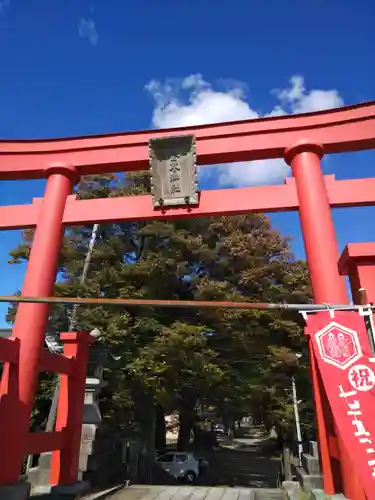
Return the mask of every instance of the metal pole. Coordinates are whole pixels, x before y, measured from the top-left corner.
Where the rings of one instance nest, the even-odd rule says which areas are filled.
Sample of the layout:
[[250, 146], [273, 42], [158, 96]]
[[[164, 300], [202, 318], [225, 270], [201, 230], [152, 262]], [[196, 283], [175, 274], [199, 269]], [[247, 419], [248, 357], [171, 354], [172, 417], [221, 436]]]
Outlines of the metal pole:
[[298, 403], [295, 379], [294, 374], [292, 377], [292, 395], [293, 403], [295, 418], [296, 433], [298, 442], [298, 450], [299, 464], [301, 464], [303, 450], [302, 441], [302, 435], [301, 431], [299, 414]]
[[[98, 306], [139, 307], [139, 306], [154, 307], [179, 308], [214, 308], [246, 310], [292, 310], [302, 313], [315, 313], [329, 310], [336, 311], [356, 311], [363, 310], [363, 306], [359, 305], [325, 304], [299, 304], [248, 302], [214, 301], [174, 300], [125, 299], [121, 298], [112, 299], [104, 298], [58, 297], [50, 296], [0, 296], [0, 303], [6, 302], [13, 303], [33, 303], [56, 304], [70, 304]], [[375, 305], [369, 305], [368, 308], [374, 311]]]
[[373, 353], [375, 353], [375, 328], [373, 318], [373, 313], [371, 309], [367, 310], [368, 315], [364, 317], [366, 317], [368, 322], [367, 325], [368, 332], [370, 340], [370, 343]]
[[[91, 261], [92, 255], [96, 240], [99, 227], [99, 224], [95, 224], [93, 227], [89, 244], [80, 281], [80, 285], [83, 285], [87, 277], [89, 266]], [[53, 432], [56, 418], [60, 385], [59, 384], [59, 378], [57, 375], [56, 383], [49, 413], [46, 425], [46, 432]], [[69, 330], [71, 332], [75, 330], [76, 326], [76, 313], [78, 305], [76, 302], [72, 307], [72, 311], [70, 319]]]
[[375, 353], [375, 331], [373, 319], [373, 314], [371, 305], [368, 304], [367, 292], [364, 288], [360, 288], [359, 291], [360, 298], [360, 302], [364, 305], [363, 312], [364, 319], [372, 352]]

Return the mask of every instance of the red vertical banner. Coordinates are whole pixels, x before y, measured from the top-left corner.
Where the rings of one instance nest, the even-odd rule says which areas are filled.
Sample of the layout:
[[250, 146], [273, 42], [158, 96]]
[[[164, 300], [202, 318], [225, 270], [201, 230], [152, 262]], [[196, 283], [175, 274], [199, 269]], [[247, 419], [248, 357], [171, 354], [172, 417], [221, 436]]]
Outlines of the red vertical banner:
[[369, 339], [363, 316], [356, 312], [336, 312], [325, 311], [314, 314], [307, 315], [306, 333], [310, 335], [313, 348], [326, 392], [340, 437], [347, 449], [348, 454], [353, 457], [353, 465], [357, 467], [357, 472], [362, 481], [368, 500], [375, 500], [375, 355], [371, 350]]

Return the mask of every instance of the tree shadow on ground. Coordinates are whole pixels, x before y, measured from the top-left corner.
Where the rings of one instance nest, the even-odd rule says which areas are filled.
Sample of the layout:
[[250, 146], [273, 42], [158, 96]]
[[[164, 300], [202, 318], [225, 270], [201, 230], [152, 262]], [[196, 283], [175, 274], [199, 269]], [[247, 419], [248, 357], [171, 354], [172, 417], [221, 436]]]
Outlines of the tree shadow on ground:
[[275, 441], [269, 438], [260, 432], [248, 434], [241, 432], [241, 436], [238, 441], [237, 438], [231, 441], [227, 440], [220, 443], [220, 447], [215, 450], [205, 450], [204, 454], [209, 463], [209, 471], [199, 478], [199, 485], [216, 486], [224, 486], [262, 488], [276, 488], [280, 464], [280, 460]]

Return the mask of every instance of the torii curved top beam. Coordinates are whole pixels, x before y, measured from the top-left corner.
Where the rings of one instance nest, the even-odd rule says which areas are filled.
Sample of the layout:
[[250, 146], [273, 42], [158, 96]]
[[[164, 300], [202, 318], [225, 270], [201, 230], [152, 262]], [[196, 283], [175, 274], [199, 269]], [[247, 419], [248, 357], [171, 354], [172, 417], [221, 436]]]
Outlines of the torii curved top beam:
[[74, 165], [81, 175], [99, 173], [148, 169], [148, 139], [183, 134], [194, 134], [197, 139], [197, 156], [198, 164], [202, 165], [283, 157], [285, 148], [293, 145], [302, 140], [322, 144], [326, 153], [337, 153], [375, 148], [375, 101], [366, 103], [320, 112], [257, 119], [191, 127], [59, 139], [35, 140], [20, 140], [0, 141], [0, 180], [10, 180], [44, 178], [44, 168], [54, 162], [65, 162]]

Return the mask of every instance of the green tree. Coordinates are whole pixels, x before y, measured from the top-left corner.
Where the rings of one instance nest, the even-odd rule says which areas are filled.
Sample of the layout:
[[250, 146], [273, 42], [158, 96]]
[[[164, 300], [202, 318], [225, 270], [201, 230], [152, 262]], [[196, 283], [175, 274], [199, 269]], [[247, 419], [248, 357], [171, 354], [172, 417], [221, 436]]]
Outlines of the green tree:
[[[304, 344], [300, 317], [288, 311], [172, 308], [116, 308], [92, 306], [76, 308], [76, 319], [80, 329], [89, 330], [99, 328], [103, 334], [102, 342], [113, 354], [106, 368], [108, 387], [102, 396], [103, 414], [109, 426], [118, 431], [145, 435], [148, 429], [148, 441], [153, 447], [153, 438], [149, 431], [164, 411], [179, 410], [181, 423], [179, 442], [180, 449], [185, 448], [195, 421], [197, 401], [216, 407], [217, 416], [223, 418], [228, 425], [247, 412], [257, 412], [269, 421], [277, 413], [280, 422], [288, 414], [286, 390], [290, 368], [282, 359], [300, 350]], [[243, 216], [140, 222], [114, 223], [101, 226], [85, 285], [79, 284], [92, 226], [70, 228], [65, 234], [55, 295], [61, 296], [123, 298], [284, 302], [307, 302], [310, 292], [305, 263], [294, 260], [289, 241], [272, 228], [269, 219], [261, 214]], [[77, 188], [81, 198], [143, 195], [149, 188], [148, 173], [126, 175], [124, 180], [114, 176], [86, 177]], [[67, 329], [71, 310], [65, 306], [53, 306], [48, 329], [50, 336]], [[33, 234], [25, 230], [23, 243], [10, 254], [14, 263], [27, 260]], [[10, 321], [14, 318], [15, 306], [7, 314]]]

